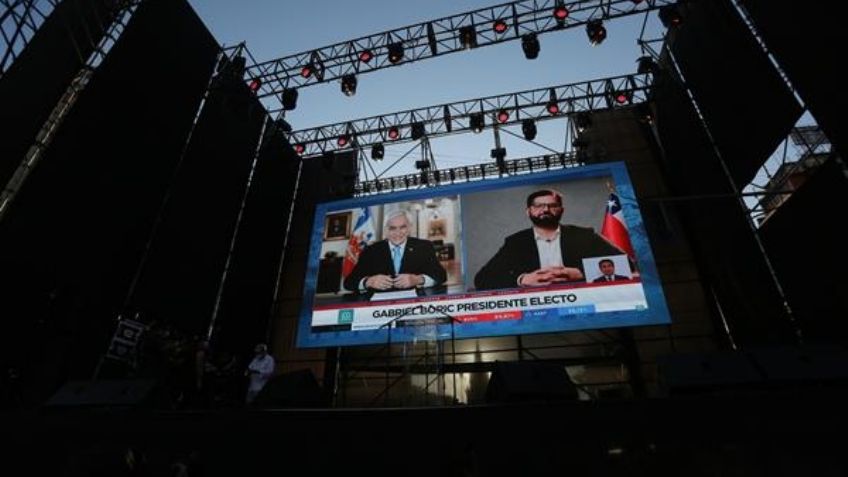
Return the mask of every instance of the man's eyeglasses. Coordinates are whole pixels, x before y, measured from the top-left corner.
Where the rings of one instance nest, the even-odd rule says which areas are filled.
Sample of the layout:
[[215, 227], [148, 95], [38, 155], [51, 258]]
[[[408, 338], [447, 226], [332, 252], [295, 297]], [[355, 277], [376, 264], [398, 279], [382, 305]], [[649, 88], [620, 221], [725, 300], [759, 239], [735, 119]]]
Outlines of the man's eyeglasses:
[[533, 210], [537, 211], [542, 210], [546, 208], [550, 210], [554, 210], [561, 209], [562, 205], [558, 203], [549, 203], [537, 204], [533, 203], [535, 204], [531, 204], [530, 208]]

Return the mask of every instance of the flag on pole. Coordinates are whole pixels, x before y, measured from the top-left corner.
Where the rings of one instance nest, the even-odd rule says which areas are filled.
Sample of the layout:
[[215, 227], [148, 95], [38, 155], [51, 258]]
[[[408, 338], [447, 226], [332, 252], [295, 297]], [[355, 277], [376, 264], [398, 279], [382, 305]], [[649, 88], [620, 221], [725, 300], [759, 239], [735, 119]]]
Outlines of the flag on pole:
[[628, 230], [623, 215], [619, 198], [615, 193], [610, 193], [609, 199], [607, 203], [606, 210], [601, 231], [601, 235], [623, 251], [632, 259], [636, 259], [630, 239]]
[[363, 249], [374, 240], [376, 236], [369, 207], [361, 207], [358, 212], [358, 216], [346, 250], [343, 262], [342, 273], [343, 277], [347, 277], [352, 272], [358, 261], [359, 256]]

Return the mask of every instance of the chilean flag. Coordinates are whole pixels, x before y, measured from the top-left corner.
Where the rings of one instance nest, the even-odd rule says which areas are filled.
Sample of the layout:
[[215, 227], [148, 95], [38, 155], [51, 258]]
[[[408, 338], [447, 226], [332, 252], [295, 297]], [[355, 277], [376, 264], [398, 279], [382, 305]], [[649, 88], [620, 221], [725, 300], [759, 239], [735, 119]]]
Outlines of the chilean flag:
[[357, 219], [346, 250], [343, 262], [342, 271], [343, 277], [347, 277], [353, 270], [358, 261], [359, 256], [363, 249], [374, 240], [376, 236], [371, 217], [370, 212], [368, 207], [362, 207], [359, 211]]
[[636, 259], [633, 249], [630, 239], [629, 234], [623, 215], [619, 198], [615, 193], [611, 193], [608, 201], [601, 231], [601, 235], [623, 251], [632, 259]]

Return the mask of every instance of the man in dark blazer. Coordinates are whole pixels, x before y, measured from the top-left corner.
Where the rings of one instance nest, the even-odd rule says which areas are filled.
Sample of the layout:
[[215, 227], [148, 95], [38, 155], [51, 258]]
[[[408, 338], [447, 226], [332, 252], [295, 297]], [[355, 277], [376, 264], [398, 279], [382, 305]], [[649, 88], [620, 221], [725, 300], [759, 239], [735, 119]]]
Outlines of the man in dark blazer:
[[570, 281], [584, 280], [582, 258], [623, 254], [623, 252], [590, 228], [560, 223], [564, 210], [562, 196], [554, 190], [541, 190], [528, 195], [526, 212], [533, 226], [507, 237], [503, 245], [475, 276], [475, 287], [479, 290], [542, 286]]
[[353, 270], [344, 280], [344, 287], [349, 290], [361, 292], [436, 286], [444, 283], [447, 277], [446, 271], [438, 262], [434, 247], [430, 241], [409, 237], [410, 221], [406, 213], [401, 210], [388, 215], [385, 221], [384, 234], [385, 239], [369, 245], [363, 250]]
[[602, 274], [601, 276], [593, 280], [593, 283], [600, 283], [618, 281], [626, 281], [631, 279], [626, 276], [615, 274], [615, 263], [610, 259], [603, 259], [599, 261], [598, 266]]

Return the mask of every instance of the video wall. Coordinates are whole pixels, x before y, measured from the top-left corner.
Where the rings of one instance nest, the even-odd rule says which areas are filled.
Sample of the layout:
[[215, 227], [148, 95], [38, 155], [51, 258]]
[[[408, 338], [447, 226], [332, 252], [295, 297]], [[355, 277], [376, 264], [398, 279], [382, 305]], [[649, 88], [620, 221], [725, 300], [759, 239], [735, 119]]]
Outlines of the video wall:
[[424, 339], [458, 339], [670, 323], [668, 312], [634, 192], [623, 162], [575, 168], [324, 203], [317, 205], [307, 266], [297, 342], [302, 348], [403, 342]]

